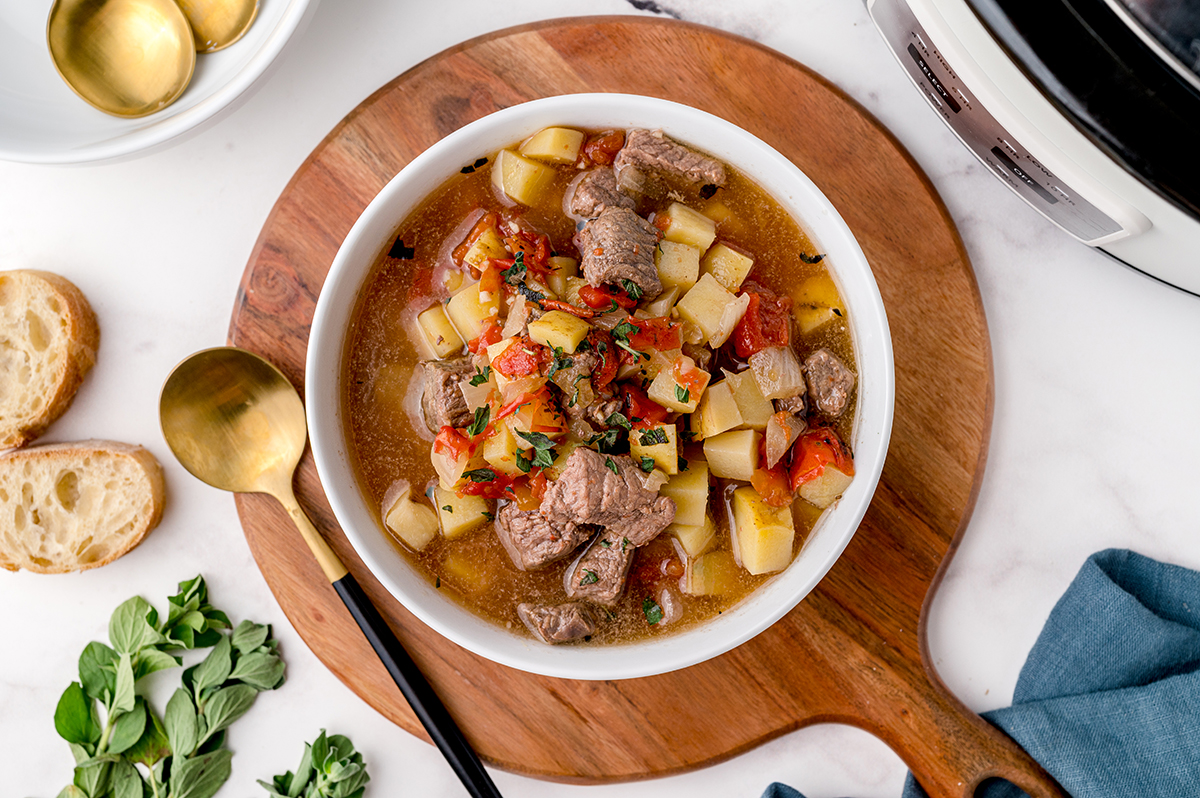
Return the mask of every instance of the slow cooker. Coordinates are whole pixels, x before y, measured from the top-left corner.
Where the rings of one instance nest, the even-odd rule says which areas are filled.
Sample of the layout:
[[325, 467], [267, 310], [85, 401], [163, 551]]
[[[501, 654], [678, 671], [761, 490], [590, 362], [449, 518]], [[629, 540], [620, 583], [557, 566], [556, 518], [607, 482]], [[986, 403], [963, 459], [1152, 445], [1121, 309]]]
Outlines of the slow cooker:
[[1142, 272], [1187, 291], [1200, 294], [1200, 0], [867, 0], [868, 12], [896, 58], [933, 109], [989, 170], [1036, 210], [1073, 237]]

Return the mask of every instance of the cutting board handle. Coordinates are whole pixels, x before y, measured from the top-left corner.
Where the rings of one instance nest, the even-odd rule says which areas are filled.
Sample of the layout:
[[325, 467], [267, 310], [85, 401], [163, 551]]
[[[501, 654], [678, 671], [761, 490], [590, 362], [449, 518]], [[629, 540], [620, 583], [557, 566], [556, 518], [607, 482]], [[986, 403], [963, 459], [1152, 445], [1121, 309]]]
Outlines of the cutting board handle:
[[886, 726], [881, 734], [905, 762], [930, 798], [972, 798], [981, 783], [992, 778], [1001, 778], [1013, 783], [1033, 798], [1070, 798], [1066, 792], [1051, 775], [1011, 738], [970, 710], [951, 694], [936, 676], [929, 674], [931, 678], [912, 685], [920, 694], [903, 709], [895, 711], [896, 703], [887, 718], [876, 718]]

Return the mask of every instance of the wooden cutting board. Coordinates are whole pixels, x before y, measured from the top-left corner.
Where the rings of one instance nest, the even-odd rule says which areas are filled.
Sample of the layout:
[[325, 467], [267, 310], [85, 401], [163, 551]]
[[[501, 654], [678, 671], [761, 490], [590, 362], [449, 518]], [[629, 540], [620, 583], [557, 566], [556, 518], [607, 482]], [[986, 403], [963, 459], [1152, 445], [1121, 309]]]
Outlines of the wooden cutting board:
[[[726, 759], [803, 725], [839, 721], [869, 730], [895, 749], [934, 798], [969, 796], [981, 779], [1003, 775], [1037, 796], [1060, 795], [1053, 781], [1011, 741], [950, 696], [930, 663], [922, 616], [971, 513], [985, 460], [992, 409], [992, 375], [987, 329], [974, 276], [952, 221], [929, 181], [897, 141], [846, 94], [791, 59], [747, 40], [708, 28], [654, 18], [616, 17], [559, 20], [506, 30], [461, 44], [418, 65], [373, 94], [346, 117], [302, 164], [273, 208], [249, 260], [234, 308], [229, 340], [273, 359], [302, 391], [307, 335], [318, 294], [337, 249], [361, 210], [399, 169], [442, 136], [490, 112], [538, 97], [577, 92], [626, 92], [669, 98], [732, 120], [778, 149], [810, 176], [842, 213], [872, 265], [889, 314], [896, 364], [895, 426], [883, 478], [861, 528], [832, 571], [796, 609], [761, 635], [724, 656], [677, 673], [621, 682], [571, 681], [528, 675], [472, 655], [422, 625], [374, 581], [343, 536], [324, 497], [310, 453], [301, 464], [296, 490], [301, 503], [392, 625], [484, 759], [498, 767], [548, 779], [578, 782], [629, 780], [684, 771]], [[290, 621], [317, 656], [355, 692], [399, 726], [424, 737], [423, 731], [276, 503], [262, 496], [238, 496], [239, 512], [252, 553]]]

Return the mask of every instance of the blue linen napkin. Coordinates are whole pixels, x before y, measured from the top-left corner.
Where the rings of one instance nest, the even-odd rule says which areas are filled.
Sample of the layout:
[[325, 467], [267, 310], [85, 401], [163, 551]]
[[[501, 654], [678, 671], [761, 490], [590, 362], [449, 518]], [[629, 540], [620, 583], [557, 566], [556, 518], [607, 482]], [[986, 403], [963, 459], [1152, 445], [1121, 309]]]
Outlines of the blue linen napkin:
[[[1075, 798], [1172, 798], [1200, 795], [1200, 572], [1156, 561], [1127, 550], [1109, 549], [1091, 556], [1052, 611], [1019, 676], [1012, 706], [986, 713], [982, 716], [1016, 740]], [[1004, 781], [990, 781], [976, 793], [984, 798], [1018, 798], [1026, 793]], [[804, 798], [795, 789], [776, 783], [767, 789], [762, 798]], [[902, 798], [925, 798], [926, 794], [909, 773]]]

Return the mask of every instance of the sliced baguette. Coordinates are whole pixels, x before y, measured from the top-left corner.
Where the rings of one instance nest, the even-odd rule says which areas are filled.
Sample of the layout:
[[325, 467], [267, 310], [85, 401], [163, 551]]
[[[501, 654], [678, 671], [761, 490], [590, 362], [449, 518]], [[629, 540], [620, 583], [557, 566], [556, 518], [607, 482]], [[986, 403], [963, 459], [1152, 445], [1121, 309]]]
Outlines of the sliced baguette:
[[22, 446], [40, 436], [70, 405], [84, 377], [94, 364], [99, 341], [99, 331], [95, 315], [81, 291], [68, 280], [52, 273], [30, 270], [0, 271], [0, 449]]
[[39, 573], [61, 573], [90, 569], [109, 563], [133, 549], [161, 519], [164, 500], [164, 480], [159, 463], [144, 447], [109, 441], [91, 440], [79, 442], [40, 445], [0, 454], [0, 567], [10, 570], [24, 569]]

